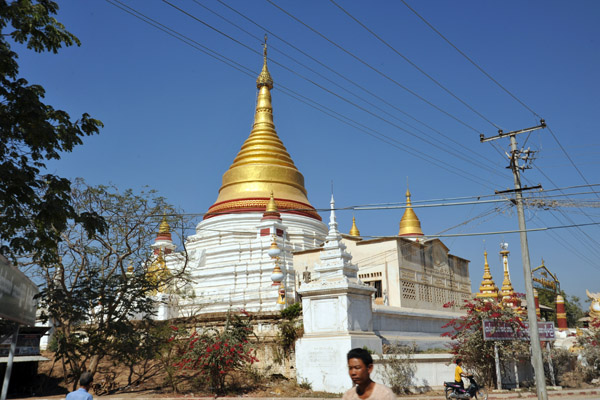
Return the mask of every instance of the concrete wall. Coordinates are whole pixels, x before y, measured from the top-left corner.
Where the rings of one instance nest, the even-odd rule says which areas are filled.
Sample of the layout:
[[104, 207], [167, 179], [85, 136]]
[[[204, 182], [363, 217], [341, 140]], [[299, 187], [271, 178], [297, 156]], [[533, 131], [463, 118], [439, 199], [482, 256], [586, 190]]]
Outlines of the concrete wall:
[[[411, 358], [416, 367], [416, 371], [411, 384], [416, 388], [420, 388], [424, 390], [437, 389], [443, 388], [443, 381], [450, 381], [454, 379], [454, 371], [455, 365], [452, 363], [453, 355], [445, 353], [437, 354], [414, 354]], [[372, 378], [374, 381], [389, 385], [385, 375], [385, 370], [387, 362], [393, 355], [387, 355], [379, 356], [374, 356], [375, 366]]]

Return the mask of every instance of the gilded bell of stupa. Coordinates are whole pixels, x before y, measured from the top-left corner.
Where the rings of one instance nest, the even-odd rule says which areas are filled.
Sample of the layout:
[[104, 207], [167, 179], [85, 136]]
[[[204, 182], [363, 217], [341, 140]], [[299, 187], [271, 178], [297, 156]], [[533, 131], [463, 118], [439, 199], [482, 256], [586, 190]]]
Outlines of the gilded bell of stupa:
[[416, 215], [412, 208], [411, 198], [411, 194], [408, 188], [406, 194], [406, 208], [404, 214], [401, 219], [400, 223], [399, 236], [423, 236], [420, 221]]
[[484, 251], [484, 271], [483, 278], [482, 282], [480, 286], [479, 293], [477, 293], [476, 297], [480, 298], [497, 300], [498, 296], [498, 289], [494, 282], [491, 274], [487, 256], [487, 251]]
[[351, 229], [349, 233], [350, 236], [359, 237], [360, 237], [360, 232], [357, 227], [356, 224], [355, 218], [353, 215], [352, 221], [352, 225]]
[[273, 87], [273, 81], [267, 66], [267, 55], [265, 42], [264, 53], [264, 60], [262, 70], [257, 79], [258, 95], [253, 127], [249, 136], [242, 146], [233, 163], [223, 176], [222, 183], [217, 200], [209, 209], [204, 219], [224, 214], [247, 212], [264, 212], [270, 199], [270, 193], [274, 192], [277, 196], [274, 200], [280, 213], [294, 213], [321, 220], [320, 216], [309, 202], [304, 184], [304, 177], [298, 170], [278, 135], [273, 120], [273, 111], [270, 91]]

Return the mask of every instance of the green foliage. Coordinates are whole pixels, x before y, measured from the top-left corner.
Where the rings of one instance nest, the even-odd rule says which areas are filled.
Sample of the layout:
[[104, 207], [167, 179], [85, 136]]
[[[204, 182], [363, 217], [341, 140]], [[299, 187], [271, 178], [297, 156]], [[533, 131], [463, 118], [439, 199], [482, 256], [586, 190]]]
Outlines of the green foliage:
[[[209, 328], [202, 331], [195, 330], [187, 336], [179, 352], [179, 358], [174, 365], [181, 370], [189, 370], [197, 372], [203, 380], [207, 380], [212, 390], [216, 393], [224, 393], [226, 389], [226, 377], [236, 370], [242, 370], [257, 361], [255, 356], [256, 352], [249, 340], [253, 333], [251, 321], [248, 313], [244, 312], [241, 316], [228, 313], [226, 324], [222, 331], [213, 328]], [[179, 328], [173, 327], [175, 332], [171, 342], [178, 336]]]
[[302, 305], [299, 301], [290, 305], [285, 308], [280, 312], [281, 318], [291, 321], [296, 319], [300, 317], [302, 314]]
[[[520, 340], [514, 341], [492, 341], [483, 339], [482, 320], [492, 320], [509, 324], [515, 332], [525, 329], [520, 317], [512, 308], [504, 306], [500, 303], [477, 298], [462, 304], [461, 309], [466, 312], [465, 316], [452, 320], [442, 328], [450, 328], [451, 330], [441, 334], [453, 340], [450, 348], [452, 353], [463, 360], [464, 368], [477, 375], [486, 386], [490, 386], [495, 378], [494, 343], [497, 344], [501, 362], [511, 362], [516, 358], [529, 355], [529, 342]], [[445, 307], [454, 305], [449, 302]]]
[[394, 393], [399, 394], [408, 394], [416, 371], [416, 365], [413, 360], [413, 357], [416, 352], [416, 344], [406, 345], [396, 344], [387, 345], [385, 351], [387, 355], [384, 366], [383, 375], [388, 384]]
[[291, 305], [283, 309], [280, 313], [282, 319], [279, 322], [277, 326], [278, 330], [276, 341], [278, 347], [276, 350], [280, 361], [288, 357], [294, 350], [296, 340], [301, 337], [304, 331], [302, 323], [299, 319], [302, 314], [302, 307], [300, 302]]
[[102, 123], [84, 113], [79, 120], [73, 122], [67, 113], [44, 103], [45, 90], [39, 85], [31, 85], [19, 75], [18, 54], [11, 49], [11, 42], [25, 44], [28, 49], [38, 52], [49, 51], [56, 53], [63, 46], [80, 45], [79, 40], [52, 16], [58, 11], [57, 3], [47, 0], [22, 0], [18, 1], [0, 1], [0, 181], [0, 252], [10, 256], [27, 255], [34, 261], [42, 260], [46, 262], [57, 261], [57, 243], [61, 240], [60, 233], [65, 230], [69, 219], [79, 222], [88, 234], [105, 228], [102, 218], [96, 214], [78, 213], [72, 205], [70, 197], [70, 184], [68, 180], [52, 174], [44, 173], [46, 161], [60, 159], [62, 152], [71, 152], [75, 146], [82, 144], [83, 137], [98, 133]]
[[[570, 327], [580, 327], [582, 323], [578, 320], [586, 315], [581, 306], [579, 297], [575, 296], [569, 296], [562, 290], [559, 292], [564, 299], [565, 311], [567, 318], [567, 325]], [[537, 289], [539, 304], [552, 308], [554, 311], [551, 315], [552, 320], [557, 327], [556, 312], [556, 295], [554, 291], [545, 289]]]

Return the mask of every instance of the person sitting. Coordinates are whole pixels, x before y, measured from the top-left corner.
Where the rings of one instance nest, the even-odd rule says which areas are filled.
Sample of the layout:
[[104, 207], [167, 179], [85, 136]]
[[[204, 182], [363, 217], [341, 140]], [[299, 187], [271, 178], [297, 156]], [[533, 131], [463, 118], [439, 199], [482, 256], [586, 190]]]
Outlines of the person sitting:
[[468, 374], [463, 371], [462, 366], [462, 361], [460, 358], [455, 361], [456, 365], [455, 372], [455, 383], [459, 384], [464, 390], [464, 384], [462, 380], [462, 377], [468, 377]]

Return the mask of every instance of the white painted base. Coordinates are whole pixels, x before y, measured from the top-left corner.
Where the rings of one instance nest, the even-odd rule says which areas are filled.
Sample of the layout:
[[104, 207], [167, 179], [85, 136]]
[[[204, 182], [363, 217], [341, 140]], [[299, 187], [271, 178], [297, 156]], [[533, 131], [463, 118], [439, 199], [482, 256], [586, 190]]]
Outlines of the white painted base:
[[352, 387], [352, 382], [348, 374], [346, 355], [350, 349], [367, 347], [371, 351], [381, 354], [382, 350], [381, 339], [372, 333], [352, 333], [347, 335], [331, 336], [321, 336], [303, 337], [296, 342], [296, 371], [298, 383], [309, 382], [314, 390], [336, 393], [342, 393]]

